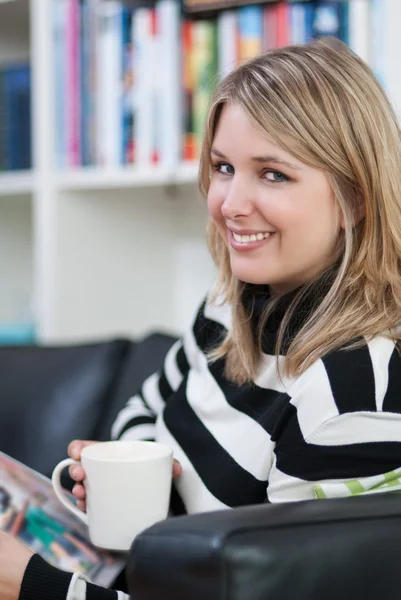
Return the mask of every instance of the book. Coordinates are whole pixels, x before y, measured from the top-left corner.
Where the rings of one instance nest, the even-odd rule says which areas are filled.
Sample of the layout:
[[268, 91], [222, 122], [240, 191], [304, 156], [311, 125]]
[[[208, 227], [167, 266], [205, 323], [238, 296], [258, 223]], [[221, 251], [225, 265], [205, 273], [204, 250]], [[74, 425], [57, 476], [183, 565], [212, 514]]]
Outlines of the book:
[[4, 171], [7, 170], [7, 154], [6, 141], [7, 135], [8, 121], [6, 111], [5, 91], [4, 78], [4, 71], [2, 68], [0, 71], [0, 171]]
[[159, 83], [158, 93], [159, 101], [159, 113], [164, 116], [158, 122], [159, 131], [158, 137], [160, 161], [164, 166], [169, 168], [176, 167], [180, 160], [180, 138], [182, 103], [182, 97], [180, 89], [180, 24], [181, 18], [179, 4], [174, 0], [160, 0], [156, 4], [156, 11], [158, 24], [159, 46], [159, 55], [156, 60], [159, 65], [159, 71], [157, 79]]
[[123, 73], [123, 5], [117, 0], [111, 0], [98, 6], [97, 71], [96, 75], [97, 89], [98, 161], [100, 165], [107, 167], [114, 167], [122, 163], [123, 132], [122, 123], [122, 95]]
[[31, 168], [31, 90], [30, 69], [29, 65], [18, 65], [8, 66], [4, 71], [4, 90], [6, 121], [6, 152], [7, 154], [6, 165], [7, 170], [19, 170]]
[[217, 32], [217, 22], [214, 20], [205, 20], [196, 21], [194, 24], [194, 43], [193, 50], [195, 81], [195, 86], [193, 98], [193, 119], [197, 149], [196, 154], [199, 158], [203, 138], [204, 128], [204, 124], [212, 94], [218, 79]]
[[290, 5], [286, 2], [279, 2], [276, 8], [277, 12], [276, 17], [276, 25], [277, 29], [276, 34], [276, 47], [282, 47], [288, 45], [290, 42]]
[[91, 103], [91, 82], [90, 78], [91, 66], [91, 8], [87, 0], [80, 0], [79, 10], [80, 10], [79, 20], [80, 24], [79, 54], [80, 72], [80, 86], [79, 88], [80, 96], [79, 100], [80, 104], [80, 128], [81, 150], [81, 165], [86, 166], [92, 164], [92, 160], [89, 131], [90, 127]]
[[269, 50], [274, 49], [276, 46], [277, 20], [277, 4], [267, 4], [263, 6], [263, 51], [265, 52]]
[[78, 0], [68, 0], [66, 18], [66, 82], [65, 88], [66, 100], [66, 136], [67, 166], [74, 167], [81, 165], [80, 112], [81, 108], [80, 99], [80, 22], [80, 16]]
[[132, 23], [132, 37], [134, 49], [134, 79], [136, 88], [134, 98], [135, 103], [134, 142], [136, 161], [140, 166], [150, 166], [159, 163], [160, 157], [160, 123], [163, 117], [160, 113], [160, 66], [159, 62], [160, 52], [160, 31], [158, 13], [155, 7], [150, 8], [140, 7], [134, 13]]
[[193, 113], [193, 98], [195, 87], [195, 75], [193, 65], [193, 51], [194, 25], [193, 21], [185, 19], [181, 25], [181, 46], [182, 50], [181, 67], [182, 108], [182, 132], [181, 155], [182, 160], [192, 161], [196, 160], [196, 143]]
[[263, 16], [262, 7], [259, 5], [253, 5], [249, 6], [245, 6], [238, 9], [239, 58], [238, 58], [240, 63], [248, 59], [254, 58], [263, 52]]
[[135, 116], [134, 91], [133, 49], [132, 36], [132, 25], [133, 9], [124, 6], [122, 14], [122, 70], [121, 113], [122, 121], [121, 120], [122, 133], [121, 164], [132, 164], [134, 161], [134, 120]]
[[[123, 553], [113, 553], [94, 547], [90, 542], [86, 525], [63, 507], [56, 497], [49, 479], [0, 451], [0, 529], [18, 538], [52, 565], [66, 571], [81, 573], [97, 585], [110, 586], [122, 569], [125, 563]], [[73, 503], [73, 496], [69, 494]]]
[[328, 36], [334, 36], [340, 38], [341, 36], [341, 13], [340, 9], [341, 1], [325, 0], [319, 0], [316, 4], [313, 25], [313, 34], [316, 38]]
[[53, 58], [55, 119], [54, 123], [55, 131], [55, 163], [58, 168], [63, 168], [67, 166], [66, 121], [66, 101], [65, 96], [66, 80], [65, 73], [67, 64], [66, 55], [66, 29], [65, 25], [67, 18], [67, 10], [68, 6], [66, 0], [54, 0], [52, 7], [53, 11], [53, 42], [54, 54]]
[[220, 12], [217, 18], [218, 35], [218, 65], [219, 77], [222, 78], [226, 76], [232, 69], [236, 67], [238, 60], [238, 33], [237, 10], [227, 10]]

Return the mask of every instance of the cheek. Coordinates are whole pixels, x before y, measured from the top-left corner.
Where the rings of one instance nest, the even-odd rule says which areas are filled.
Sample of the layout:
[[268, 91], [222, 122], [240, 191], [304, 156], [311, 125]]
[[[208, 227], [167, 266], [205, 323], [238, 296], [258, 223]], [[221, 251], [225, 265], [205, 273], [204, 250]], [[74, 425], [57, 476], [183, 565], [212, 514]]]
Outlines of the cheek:
[[207, 205], [208, 211], [214, 221], [219, 225], [223, 222], [223, 216], [221, 210], [223, 202], [223, 198], [216, 188], [213, 184], [211, 184], [209, 190], [207, 198]]

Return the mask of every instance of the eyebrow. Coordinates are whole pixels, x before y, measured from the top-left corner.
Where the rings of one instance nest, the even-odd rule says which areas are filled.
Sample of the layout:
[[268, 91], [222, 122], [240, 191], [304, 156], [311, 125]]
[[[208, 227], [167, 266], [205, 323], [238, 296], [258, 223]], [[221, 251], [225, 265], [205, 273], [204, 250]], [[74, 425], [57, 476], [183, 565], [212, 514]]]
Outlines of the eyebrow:
[[[274, 156], [270, 155], [260, 156], [251, 157], [251, 160], [258, 163], [267, 163], [267, 162], [285, 166], [295, 170], [300, 170], [300, 167], [282, 160]], [[227, 160], [227, 157], [222, 153], [213, 147], [210, 152], [220, 158]]]

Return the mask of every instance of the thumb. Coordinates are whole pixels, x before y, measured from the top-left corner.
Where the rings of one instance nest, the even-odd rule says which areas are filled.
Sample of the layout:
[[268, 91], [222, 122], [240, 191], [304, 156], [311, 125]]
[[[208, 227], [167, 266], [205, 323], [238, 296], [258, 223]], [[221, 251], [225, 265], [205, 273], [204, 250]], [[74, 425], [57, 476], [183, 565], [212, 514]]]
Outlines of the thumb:
[[173, 479], [175, 479], [179, 478], [182, 474], [182, 467], [178, 460], [174, 459], [173, 464]]
[[81, 454], [82, 449], [86, 446], [91, 445], [98, 442], [87, 440], [73, 440], [69, 445], [67, 450], [68, 454], [72, 459], [76, 460], [80, 460]]

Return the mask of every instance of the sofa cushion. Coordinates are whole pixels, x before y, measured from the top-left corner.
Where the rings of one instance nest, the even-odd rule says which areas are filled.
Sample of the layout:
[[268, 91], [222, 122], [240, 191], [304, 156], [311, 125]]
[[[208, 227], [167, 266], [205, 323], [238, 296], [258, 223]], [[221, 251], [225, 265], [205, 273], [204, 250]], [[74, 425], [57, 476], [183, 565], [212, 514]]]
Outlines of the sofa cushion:
[[96, 440], [105, 440], [110, 439], [111, 428], [118, 412], [126, 403], [140, 388], [145, 379], [154, 372], [162, 368], [165, 356], [170, 348], [176, 340], [176, 338], [166, 334], [158, 333], [153, 333], [146, 337], [135, 345], [131, 345], [128, 351], [118, 379], [115, 388], [113, 396], [105, 409], [103, 416], [98, 428]]
[[401, 594], [401, 580], [398, 576], [399, 559], [401, 547], [401, 499], [398, 492], [318, 501], [314, 500], [283, 504], [267, 504], [168, 519], [155, 525], [136, 537], [129, 558], [127, 573], [129, 591], [135, 600], [262, 600], [372, 600], [398, 598]]
[[14, 347], [0, 348], [0, 449], [49, 477], [55, 464], [66, 457], [67, 445], [73, 438], [88, 439], [99, 439], [103, 416], [114, 397], [114, 391], [126, 358], [135, 345], [125, 339], [91, 344], [60, 347]]

